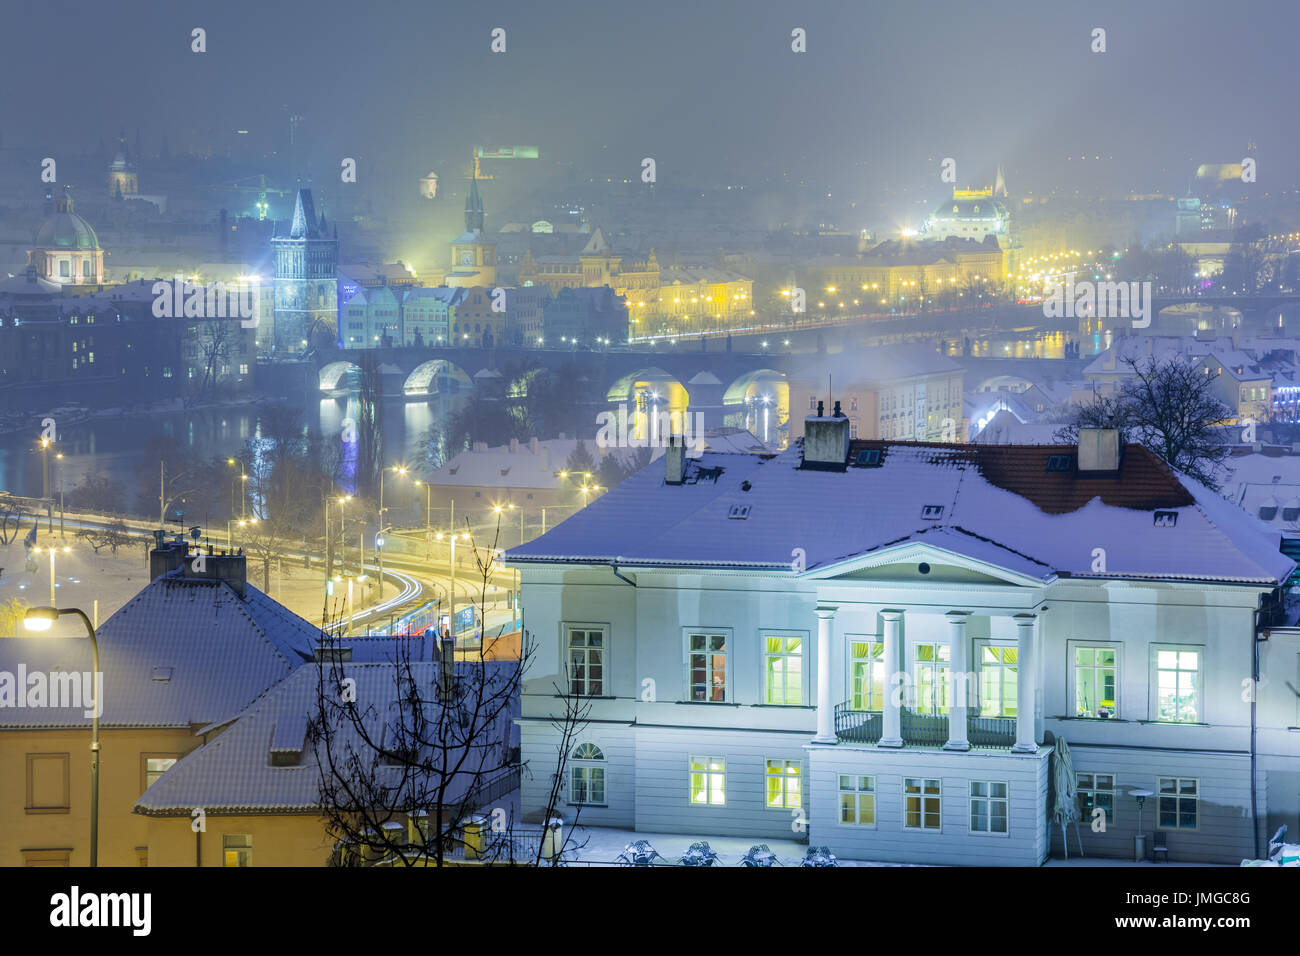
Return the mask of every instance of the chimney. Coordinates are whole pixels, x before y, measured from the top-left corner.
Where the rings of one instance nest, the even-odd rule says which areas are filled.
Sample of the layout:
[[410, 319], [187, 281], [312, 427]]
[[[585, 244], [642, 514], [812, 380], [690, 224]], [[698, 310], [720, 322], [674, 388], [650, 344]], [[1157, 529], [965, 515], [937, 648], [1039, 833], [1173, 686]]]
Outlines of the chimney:
[[519, 450], [519, 442], [517, 438], [511, 438], [509, 445], [509, 454], [518, 454]]
[[539, 448], [539, 439], [535, 436], [529, 439], [529, 449], [535, 456], [538, 452]]
[[685, 474], [685, 449], [684, 436], [674, 434], [669, 436], [669, 442], [666, 448], [665, 458], [666, 466], [666, 483], [670, 485], [683, 485]]
[[1118, 475], [1121, 456], [1121, 449], [1118, 429], [1080, 428], [1078, 435], [1078, 446], [1077, 469], [1080, 476], [1098, 477]]
[[153, 531], [155, 539], [155, 546], [149, 553], [151, 581], [164, 574], [179, 568], [184, 564], [187, 552], [187, 548], [183, 541], [165, 541], [166, 532], [162, 530]]
[[835, 403], [833, 414], [829, 417], [824, 415], [824, 402], [818, 401], [817, 415], [810, 415], [805, 419], [802, 467], [809, 470], [846, 471], [849, 452], [849, 419], [842, 413], [839, 401]]
[[243, 553], [214, 555], [193, 556], [184, 561], [184, 547], [182, 543], [183, 574], [186, 579], [195, 579], [225, 581], [241, 598], [246, 597], [247, 588], [245, 555]]

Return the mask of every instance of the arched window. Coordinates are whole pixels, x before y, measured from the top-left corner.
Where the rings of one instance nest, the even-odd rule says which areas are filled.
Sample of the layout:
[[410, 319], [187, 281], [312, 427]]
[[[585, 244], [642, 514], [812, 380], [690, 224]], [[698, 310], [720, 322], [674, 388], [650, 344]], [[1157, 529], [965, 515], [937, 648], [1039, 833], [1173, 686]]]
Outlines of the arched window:
[[590, 743], [583, 743], [576, 746], [572, 752], [570, 803], [575, 805], [588, 804], [600, 805], [605, 803], [605, 770], [603, 764], [605, 758], [599, 747]]

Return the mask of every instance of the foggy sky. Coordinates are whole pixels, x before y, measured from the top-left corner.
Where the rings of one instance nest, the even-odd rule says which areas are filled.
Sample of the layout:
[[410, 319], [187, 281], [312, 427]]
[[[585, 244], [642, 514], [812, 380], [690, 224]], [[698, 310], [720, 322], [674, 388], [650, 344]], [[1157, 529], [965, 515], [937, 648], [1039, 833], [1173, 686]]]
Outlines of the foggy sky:
[[[912, 189], [936, 180], [938, 160], [952, 156], [963, 184], [989, 183], [999, 162], [1016, 192], [1061, 186], [1180, 190], [1198, 162], [1239, 162], [1250, 139], [1258, 143], [1259, 183], [1265, 189], [1290, 188], [1300, 176], [1300, 146], [1292, 109], [1297, 87], [1294, 44], [1300, 6], [1289, 2], [994, 3], [709, 1], [438, 3], [422, 0], [255, 2], [8, 0], [0, 27], [0, 52], [10, 82], [0, 118], [6, 146], [82, 151], [140, 128], [149, 154], [165, 132], [174, 152], [241, 127], [263, 149], [279, 143], [289, 110], [301, 114], [316, 172], [337, 168], [337, 156], [357, 157], [361, 174], [410, 181], [442, 163], [465, 162], [469, 144], [540, 144], [546, 161], [572, 161], [586, 173], [637, 175], [642, 156], [655, 157], [660, 181], [753, 182], [787, 174], [841, 190]], [[1094, 55], [1089, 48], [1092, 28], [1107, 29], [1108, 52]], [[489, 31], [507, 29], [507, 53], [489, 53]], [[190, 29], [207, 29], [208, 53], [190, 52]], [[807, 29], [809, 52], [790, 52], [790, 30]]]

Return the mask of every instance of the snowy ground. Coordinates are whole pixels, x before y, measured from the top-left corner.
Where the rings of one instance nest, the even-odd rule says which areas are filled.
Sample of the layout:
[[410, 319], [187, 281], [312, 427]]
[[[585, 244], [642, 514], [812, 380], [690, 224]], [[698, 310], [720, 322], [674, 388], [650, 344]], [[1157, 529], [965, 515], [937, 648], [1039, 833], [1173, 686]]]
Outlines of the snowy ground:
[[[712, 849], [719, 854], [721, 866], [735, 866], [750, 847], [758, 843], [766, 843], [783, 866], [798, 866], [808, 848], [808, 844], [796, 841], [710, 835], [706, 833], [686, 834], [669, 834], [618, 828], [582, 826], [580, 816], [578, 824], [567, 831], [566, 838], [566, 858], [574, 863], [592, 865], [612, 864], [628, 844], [636, 840], [646, 839], [666, 860], [657, 861], [658, 866], [676, 863], [692, 842], [707, 841]], [[1073, 854], [1069, 860], [1050, 859], [1043, 865], [1053, 867], [1199, 867], [1213, 864], [1183, 863], [1145, 863], [1109, 858], [1082, 858]], [[517, 791], [501, 801], [508, 818], [519, 819], [519, 796]], [[889, 867], [922, 865], [840, 860], [840, 865], [846, 867]], [[566, 807], [564, 816], [572, 812]]]

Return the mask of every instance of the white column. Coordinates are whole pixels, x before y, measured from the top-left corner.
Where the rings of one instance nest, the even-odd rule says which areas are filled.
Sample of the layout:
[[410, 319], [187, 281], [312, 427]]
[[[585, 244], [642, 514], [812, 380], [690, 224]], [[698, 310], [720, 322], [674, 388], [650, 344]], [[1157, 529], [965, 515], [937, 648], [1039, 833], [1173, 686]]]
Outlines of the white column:
[[967, 730], [967, 717], [969, 698], [970, 650], [967, 638], [966, 626], [969, 612], [953, 611], [946, 614], [949, 626], [950, 661], [949, 676], [952, 692], [950, 696], [948, 741], [944, 745], [945, 750], [965, 751], [970, 749]]
[[1035, 753], [1037, 749], [1034, 708], [1037, 685], [1037, 634], [1038, 616], [1034, 614], [1017, 614], [1014, 619], [1017, 625], [1017, 697], [1016, 742], [1011, 752], [1024, 753]]
[[881, 612], [884, 623], [883, 634], [885, 672], [882, 734], [878, 747], [901, 748], [903, 744], [901, 733], [901, 696], [906, 685], [905, 681], [899, 677], [904, 674], [902, 663], [901, 629], [904, 610], [888, 609]]
[[812, 742], [834, 744], [837, 740], [834, 723], [834, 703], [832, 697], [832, 626], [837, 607], [820, 605], [815, 609], [818, 620], [817, 658], [817, 733]]

